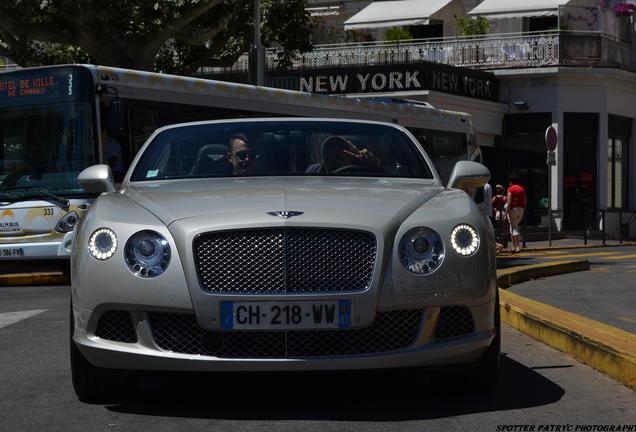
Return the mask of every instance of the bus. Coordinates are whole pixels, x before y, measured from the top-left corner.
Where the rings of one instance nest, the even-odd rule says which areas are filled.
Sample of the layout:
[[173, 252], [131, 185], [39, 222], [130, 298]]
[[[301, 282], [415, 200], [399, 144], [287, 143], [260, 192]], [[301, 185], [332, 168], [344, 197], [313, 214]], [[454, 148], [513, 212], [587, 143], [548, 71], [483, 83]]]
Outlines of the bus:
[[62, 65], [19, 69], [0, 73], [0, 260], [67, 258], [70, 253], [73, 228], [95, 198], [81, 189], [76, 177], [85, 167], [102, 163], [110, 165], [116, 180], [121, 179], [137, 151], [156, 128], [169, 124], [214, 119], [295, 116], [364, 119], [397, 123], [409, 129], [423, 145], [433, 160], [442, 178], [446, 181], [455, 162], [461, 159], [476, 159], [479, 149], [474, 143], [469, 114], [437, 109], [425, 102], [412, 103], [321, 95], [196, 78], [138, 71], [94, 65]]

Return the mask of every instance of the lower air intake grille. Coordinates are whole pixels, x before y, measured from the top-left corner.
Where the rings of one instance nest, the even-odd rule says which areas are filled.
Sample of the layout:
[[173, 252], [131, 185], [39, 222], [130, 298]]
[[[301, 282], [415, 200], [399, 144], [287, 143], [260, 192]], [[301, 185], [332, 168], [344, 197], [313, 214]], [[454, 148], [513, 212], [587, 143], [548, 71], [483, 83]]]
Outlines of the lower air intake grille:
[[[166, 313], [149, 313], [150, 322], [154, 339], [158, 347], [165, 350], [181, 353], [209, 355], [225, 358], [300, 358], [330, 356], [345, 356], [378, 353], [403, 349], [413, 344], [419, 333], [422, 310], [408, 310], [391, 312], [379, 313], [371, 325], [360, 329], [338, 330], [284, 331], [219, 331], [207, 332], [199, 326], [194, 315]], [[220, 342], [217, 349], [207, 349], [203, 342], [204, 336], [211, 336]]]
[[464, 335], [473, 332], [475, 328], [474, 322], [470, 311], [467, 307], [459, 306], [448, 306], [441, 309], [436, 328], [435, 337], [439, 339], [455, 337]]
[[129, 343], [137, 343], [137, 336], [134, 329], [130, 313], [127, 311], [108, 311], [101, 314], [97, 327], [95, 335], [100, 338], [113, 341]]

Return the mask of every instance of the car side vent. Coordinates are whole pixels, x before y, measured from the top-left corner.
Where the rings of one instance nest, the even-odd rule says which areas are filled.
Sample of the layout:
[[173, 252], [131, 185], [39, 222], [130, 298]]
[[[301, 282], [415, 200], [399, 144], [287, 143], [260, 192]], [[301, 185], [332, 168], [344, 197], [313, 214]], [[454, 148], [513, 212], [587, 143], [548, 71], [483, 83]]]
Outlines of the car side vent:
[[128, 311], [108, 311], [101, 314], [95, 334], [97, 337], [108, 340], [127, 343], [137, 343], [137, 336], [133, 326], [132, 318]]
[[461, 306], [447, 306], [441, 308], [435, 332], [435, 337], [439, 339], [455, 337], [464, 335], [473, 332], [475, 328], [474, 320], [470, 311], [467, 307]]

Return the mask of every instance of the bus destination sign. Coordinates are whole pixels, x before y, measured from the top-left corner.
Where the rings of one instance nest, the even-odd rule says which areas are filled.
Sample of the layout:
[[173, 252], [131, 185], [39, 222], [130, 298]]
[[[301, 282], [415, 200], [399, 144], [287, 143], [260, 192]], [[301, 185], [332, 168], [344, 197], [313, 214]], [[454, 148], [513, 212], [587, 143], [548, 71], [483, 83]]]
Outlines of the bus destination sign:
[[74, 68], [57, 68], [43, 69], [45, 68], [28, 71], [19, 70], [4, 74], [0, 74], [0, 99], [4, 105], [22, 105], [57, 102], [73, 101], [78, 98], [78, 79], [79, 71]]

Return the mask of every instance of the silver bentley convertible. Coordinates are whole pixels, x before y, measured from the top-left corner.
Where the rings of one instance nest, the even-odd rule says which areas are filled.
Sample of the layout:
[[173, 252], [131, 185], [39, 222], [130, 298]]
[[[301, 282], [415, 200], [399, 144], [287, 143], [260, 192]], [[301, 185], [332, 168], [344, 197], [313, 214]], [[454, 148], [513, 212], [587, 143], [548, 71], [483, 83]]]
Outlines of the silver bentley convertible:
[[84, 169], [78, 180], [86, 191], [100, 194], [74, 233], [72, 256], [71, 361], [74, 389], [81, 400], [97, 400], [118, 391], [143, 370], [200, 371], [281, 371], [440, 367], [460, 369], [467, 385], [487, 392], [496, 382], [500, 347], [500, 323], [496, 280], [495, 247], [491, 224], [464, 190], [481, 186], [490, 178], [487, 168], [475, 162], [458, 161], [447, 185], [443, 185], [428, 156], [414, 137], [403, 127], [388, 123], [327, 119], [245, 119], [172, 125], [155, 131], [139, 152], [118, 189], [107, 164]]

